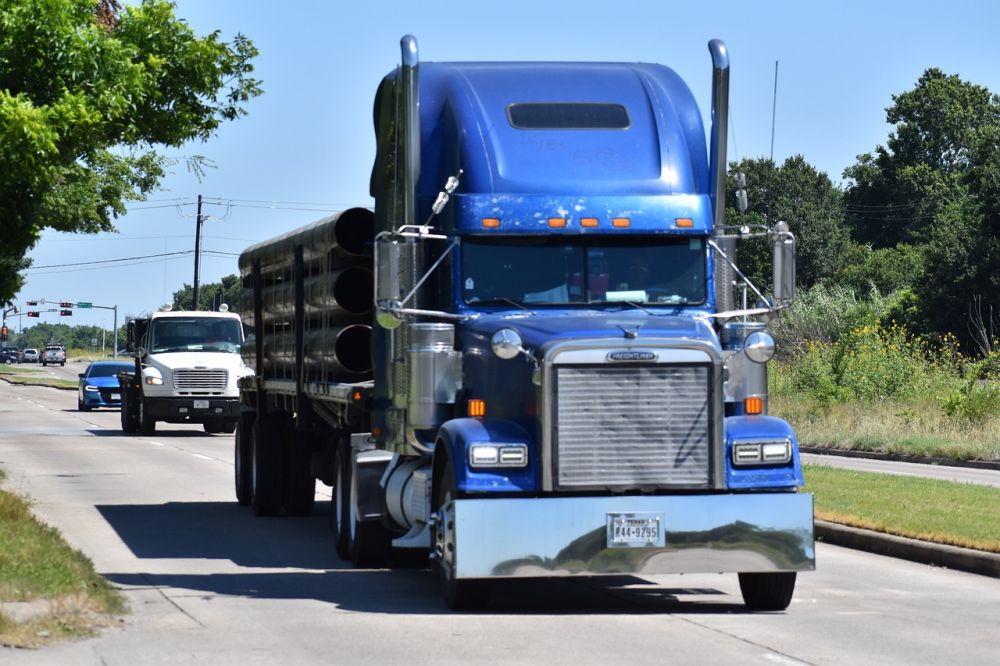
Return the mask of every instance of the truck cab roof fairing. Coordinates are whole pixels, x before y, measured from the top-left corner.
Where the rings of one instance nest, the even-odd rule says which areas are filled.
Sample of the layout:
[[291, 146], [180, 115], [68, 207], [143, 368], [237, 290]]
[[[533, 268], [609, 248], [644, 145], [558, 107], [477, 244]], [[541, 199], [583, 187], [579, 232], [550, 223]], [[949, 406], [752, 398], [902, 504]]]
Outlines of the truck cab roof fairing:
[[[433, 199], [447, 178], [463, 169], [461, 193], [556, 193], [575, 195], [629, 194], [634, 195], [684, 194], [708, 195], [707, 148], [701, 115], [687, 85], [670, 69], [661, 65], [625, 63], [422, 63], [420, 67], [420, 109], [425, 150], [418, 194]], [[627, 110], [630, 125], [624, 129], [516, 129], [508, 116], [510, 104], [581, 103], [621, 105]], [[383, 83], [392, 83], [395, 73], [390, 73]], [[377, 126], [377, 135], [390, 128]], [[380, 145], [387, 137], [379, 136]]]

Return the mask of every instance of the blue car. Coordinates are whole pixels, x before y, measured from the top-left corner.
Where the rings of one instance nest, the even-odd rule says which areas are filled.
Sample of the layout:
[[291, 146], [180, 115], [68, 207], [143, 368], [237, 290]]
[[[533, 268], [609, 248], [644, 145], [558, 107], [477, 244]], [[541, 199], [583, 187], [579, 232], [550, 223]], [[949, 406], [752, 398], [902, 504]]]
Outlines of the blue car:
[[91, 364], [84, 372], [79, 374], [78, 402], [78, 411], [88, 411], [93, 408], [102, 407], [121, 408], [121, 391], [116, 374], [123, 371], [135, 370], [133, 363], [120, 361], [99, 361]]

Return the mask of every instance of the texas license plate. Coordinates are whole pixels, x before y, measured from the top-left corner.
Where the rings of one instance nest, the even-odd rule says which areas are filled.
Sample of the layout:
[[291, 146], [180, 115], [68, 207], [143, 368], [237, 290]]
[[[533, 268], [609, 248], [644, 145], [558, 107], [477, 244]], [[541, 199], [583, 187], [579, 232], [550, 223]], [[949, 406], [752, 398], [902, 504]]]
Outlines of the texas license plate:
[[607, 518], [607, 547], [612, 548], [632, 548], [665, 547], [665, 538], [662, 522], [662, 514], [656, 513], [608, 513]]
[[193, 400], [193, 409], [209, 409], [209, 400]]

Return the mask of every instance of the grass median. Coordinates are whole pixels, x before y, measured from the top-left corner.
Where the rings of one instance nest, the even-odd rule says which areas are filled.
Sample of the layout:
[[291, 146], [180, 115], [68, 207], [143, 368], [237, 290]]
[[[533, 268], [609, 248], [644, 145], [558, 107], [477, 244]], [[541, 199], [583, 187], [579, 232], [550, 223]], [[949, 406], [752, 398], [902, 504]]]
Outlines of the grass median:
[[[100, 627], [115, 624], [117, 616], [125, 612], [125, 602], [120, 593], [94, 570], [93, 565], [87, 557], [67, 544], [57, 530], [40, 522], [31, 514], [29, 501], [0, 489], [0, 645], [19, 647], [36, 647], [67, 638], [90, 635]], [[0, 482], [5, 476], [0, 469]]]
[[45, 366], [32, 367], [0, 365], [0, 378], [12, 384], [38, 386], [45, 386], [67, 390], [76, 390], [79, 384], [76, 380], [58, 378], [45, 373]]
[[814, 493], [816, 519], [927, 541], [1000, 553], [1000, 488], [904, 476], [851, 471], [815, 465], [805, 465], [806, 491]]

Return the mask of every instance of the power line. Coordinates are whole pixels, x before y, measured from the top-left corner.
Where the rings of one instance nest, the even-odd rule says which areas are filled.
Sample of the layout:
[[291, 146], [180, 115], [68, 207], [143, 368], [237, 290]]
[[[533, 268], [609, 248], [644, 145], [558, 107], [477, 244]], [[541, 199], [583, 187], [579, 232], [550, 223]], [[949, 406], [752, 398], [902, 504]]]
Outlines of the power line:
[[101, 264], [114, 263], [126, 261], [131, 261], [181, 255], [190, 254], [193, 250], [186, 250], [174, 252], [114, 259], [72, 263], [42, 266], [33, 266], [25, 270], [36, 270], [56, 268], [61, 268]]

